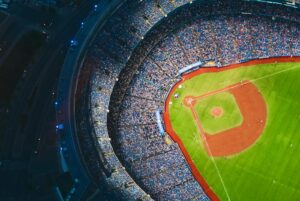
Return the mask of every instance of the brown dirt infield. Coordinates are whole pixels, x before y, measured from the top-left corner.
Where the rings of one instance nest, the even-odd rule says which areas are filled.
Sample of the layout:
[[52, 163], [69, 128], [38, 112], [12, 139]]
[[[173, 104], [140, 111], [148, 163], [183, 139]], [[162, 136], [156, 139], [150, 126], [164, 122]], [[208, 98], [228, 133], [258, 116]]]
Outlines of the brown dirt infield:
[[173, 140], [173, 141], [177, 143], [189, 165], [192, 173], [194, 177], [198, 182], [201, 186], [208, 197], [213, 201], [218, 201], [220, 200], [214, 192], [207, 183], [195, 165], [191, 157], [187, 151], [182, 141], [177, 135], [173, 129], [170, 120], [169, 105], [171, 98], [171, 96], [179, 85], [183, 83], [184, 81], [200, 74], [212, 72], [219, 72], [224, 71], [230, 69], [238, 68], [242, 66], [249, 66], [253, 65], [280, 62], [300, 62], [300, 57], [293, 57], [288, 56], [284, 57], [269, 58], [253, 60], [243, 63], [232, 64], [225, 67], [219, 68], [215, 67], [205, 68], [201, 68], [198, 70], [190, 73], [183, 76], [181, 81], [180, 81], [173, 86], [165, 102], [165, 109], [163, 117], [165, 126], [167, 132]]
[[[243, 122], [240, 126], [212, 135], [207, 134], [203, 128], [200, 121], [195, 109], [191, 104], [189, 107], [192, 111], [195, 120], [206, 148], [207, 153], [211, 156], [227, 156], [238, 153], [246, 149], [254, 143], [259, 137], [262, 133], [266, 122], [267, 112], [266, 105], [264, 100], [262, 96], [254, 84], [249, 81], [239, 83], [208, 93], [209, 95], [213, 95], [220, 92], [226, 91], [231, 93], [235, 98], [243, 116]], [[195, 98], [193, 100], [208, 96], [207, 94]]]

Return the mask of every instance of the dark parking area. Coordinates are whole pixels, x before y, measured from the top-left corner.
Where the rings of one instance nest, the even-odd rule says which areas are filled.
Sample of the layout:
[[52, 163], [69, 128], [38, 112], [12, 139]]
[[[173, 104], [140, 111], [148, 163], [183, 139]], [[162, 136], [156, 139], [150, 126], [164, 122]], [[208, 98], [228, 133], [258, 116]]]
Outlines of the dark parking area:
[[0, 23], [5, 19], [7, 15], [5, 13], [1, 12], [0, 13]]
[[25, 33], [17, 42], [8, 56], [4, 62], [0, 67], [0, 103], [7, 103], [10, 99], [16, 86], [17, 82], [28, 68], [29, 64], [33, 62], [35, 56], [39, 49], [43, 44], [46, 38], [46, 35], [38, 31], [32, 30]]

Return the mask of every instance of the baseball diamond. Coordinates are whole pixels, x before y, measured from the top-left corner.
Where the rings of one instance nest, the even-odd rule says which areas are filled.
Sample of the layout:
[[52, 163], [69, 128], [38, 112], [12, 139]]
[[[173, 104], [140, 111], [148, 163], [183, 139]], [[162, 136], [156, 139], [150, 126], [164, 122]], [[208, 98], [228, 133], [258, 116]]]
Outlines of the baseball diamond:
[[[300, 180], [297, 170], [300, 164], [296, 159], [298, 150], [293, 146], [299, 143], [296, 131], [300, 129], [299, 118], [299, 104], [297, 99], [300, 83], [300, 58], [276, 58], [260, 60], [254, 60], [249, 62], [231, 65], [221, 68], [213, 67], [203, 68], [183, 76], [182, 80], [174, 85], [166, 101], [164, 117], [167, 131], [174, 140], [179, 143], [181, 149], [185, 155], [197, 180], [205, 187], [212, 200], [256, 200], [256, 198], [267, 200], [292, 200], [300, 197], [299, 185], [291, 180]], [[289, 165], [285, 166], [280, 165], [283, 160], [288, 161]], [[173, 93], [180, 94], [178, 99], [173, 98]], [[255, 190], [256, 194], [252, 195], [248, 193]], [[276, 167], [271, 170], [269, 167]]]

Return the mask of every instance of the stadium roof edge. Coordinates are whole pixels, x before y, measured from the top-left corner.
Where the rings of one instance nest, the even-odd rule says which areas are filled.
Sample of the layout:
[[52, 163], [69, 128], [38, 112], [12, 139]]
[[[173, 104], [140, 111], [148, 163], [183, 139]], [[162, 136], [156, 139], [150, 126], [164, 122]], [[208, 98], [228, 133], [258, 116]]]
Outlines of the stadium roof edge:
[[275, 1], [263, 0], [245, 0], [243, 1], [248, 1], [248, 2], [252, 1], [255, 2], [259, 2], [273, 4], [277, 4], [281, 5], [295, 8], [299, 9], [300, 7], [300, 0], [279, 0]]

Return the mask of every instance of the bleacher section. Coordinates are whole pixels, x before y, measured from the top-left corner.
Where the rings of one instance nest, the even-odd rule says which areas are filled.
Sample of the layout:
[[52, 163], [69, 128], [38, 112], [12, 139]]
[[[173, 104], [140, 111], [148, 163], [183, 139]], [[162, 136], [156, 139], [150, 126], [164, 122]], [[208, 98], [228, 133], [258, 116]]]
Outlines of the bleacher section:
[[84, 135], [87, 142], [82, 144], [81, 150], [89, 150], [84, 153], [84, 158], [88, 165], [90, 173], [99, 184], [101, 179], [109, 191], [113, 192], [120, 191], [122, 200], [209, 200], [193, 176], [177, 144], [168, 145], [161, 139], [157, 126], [155, 114], [156, 109], [164, 107], [164, 98], [173, 84], [177, 82], [177, 74], [179, 69], [197, 61], [213, 61], [223, 66], [245, 60], [264, 57], [300, 55], [300, 13], [292, 7], [286, 7], [276, 4], [267, 4], [250, 1], [205, 1], [169, 0], [143, 1], [128, 1], [109, 19], [104, 27], [98, 30], [97, 36], [91, 43], [83, 63], [81, 77], [87, 71], [87, 78], [86, 89], [80, 95], [89, 97], [81, 101], [77, 101], [76, 108], [79, 114], [84, 114], [86, 118], [76, 118], [78, 130]]

